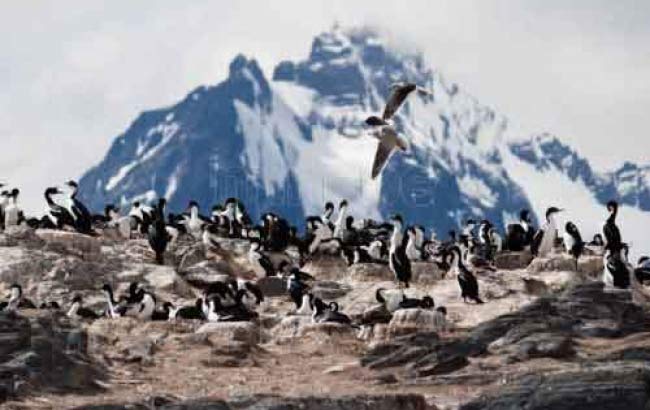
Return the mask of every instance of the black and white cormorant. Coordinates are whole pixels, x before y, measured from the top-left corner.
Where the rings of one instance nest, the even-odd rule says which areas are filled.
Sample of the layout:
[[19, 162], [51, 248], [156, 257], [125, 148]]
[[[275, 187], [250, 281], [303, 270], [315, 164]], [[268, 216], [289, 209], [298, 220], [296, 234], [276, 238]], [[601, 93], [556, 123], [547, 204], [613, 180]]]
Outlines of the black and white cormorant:
[[58, 195], [63, 193], [56, 187], [50, 187], [45, 190], [44, 194], [48, 208], [48, 213], [41, 219], [41, 227], [53, 229], [61, 229], [65, 227], [76, 229], [76, 225], [74, 217], [66, 207], [60, 205], [54, 201], [53, 196]]
[[546, 222], [538, 231], [535, 235], [531, 244], [531, 252], [534, 256], [545, 257], [551, 252], [555, 244], [558, 234], [557, 223], [556, 218], [558, 213], [564, 211], [555, 207], [549, 207], [546, 212]]
[[329, 201], [325, 204], [323, 213], [321, 217], [322, 222], [329, 228], [332, 233], [334, 232], [335, 227], [333, 219], [333, 215], [335, 208], [333, 203]]
[[605, 252], [604, 258], [605, 266], [603, 273], [603, 283], [608, 287], [613, 287], [621, 289], [626, 289], [630, 287], [632, 279], [633, 268], [629, 264], [627, 258], [627, 245], [622, 244], [620, 249], [618, 251], [614, 251], [608, 247]]
[[157, 264], [164, 265], [164, 255], [168, 245], [170, 238], [166, 228], [164, 213], [166, 204], [166, 198], [160, 198], [157, 205], [154, 210], [152, 221], [148, 229], [147, 235], [149, 244], [155, 255], [155, 260]]
[[454, 246], [449, 250], [450, 254], [450, 265], [452, 272], [456, 274], [461, 290], [461, 296], [465, 302], [469, 299], [473, 300], [477, 303], [480, 304], [484, 303], [479, 296], [479, 285], [477, 280], [473, 273], [464, 265], [460, 249], [458, 246]]
[[296, 306], [297, 311], [303, 307], [304, 297], [309, 291], [310, 287], [306, 282], [314, 280], [314, 277], [306, 273], [295, 267], [290, 270], [287, 280], [287, 290], [291, 299]]
[[19, 189], [15, 188], [7, 193], [7, 197], [8, 201], [3, 207], [3, 225], [5, 229], [12, 226], [18, 226], [24, 219], [23, 213], [18, 204], [18, 198], [20, 193]]
[[23, 296], [23, 291], [22, 286], [18, 284], [12, 284], [10, 287], [10, 292], [8, 296], [6, 302], [0, 302], [0, 311], [14, 311], [20, 309], [36, 309], [36, 305], [31, 301]]
[[74, 219], [74, 226], [77, 232], [85, 234], [90, 234], [93, 232], [92, 225], [92, 217], [86, 206], [77, 198], [78, 190], [78, 185], [76, 182], [71, 180], [65, 184], [69, 190], [67, 201], [67, 207]]
[[393, 225], [393, 230], [390, 241], [389, 258], [389, 266], [399, 284], [407, 288], [408, 288], [412, 276], [411, 267], [411, 263], [406, 254], [406, 242], [403, 233], [403, 221], [400, 215], [394, 215], [390, 221]]
[[255, 274], [258, 278], [262, 278], [276, 275], [276, 270], [270, 258], [265, 254], [261, 250], [261, 245], [259, 241], [254, 240], [250, 242], [250, 246], [248, 254], [248, 260], [252, 267]]
[[421, 298], [413, 298], [407, 297], [404, 293], [402, 299], [399, 303], [399, 309], [433, 309], [435, 306], [434, 299], [430, 296], [426, 295]]
[[571, 255], [575, 259], [576, 267], [576, 271], [578, 271], [578, 261], [584, 250], [585, 244], [579, 231], [577, 227], [574, 223], [569, 221], [565, 225], [565, 230], [563, 236], [563, 240], [566, 252]]
[[199, 204], [193, 200], [189, 202], [187, 212], [184, 216], [184, 220], [187, 231], [189, 233], [196, 239], [201, 239], [203, 233], [203, 229], [206, 224], [210, 222], [210, 220], [204, 216], [200, 214], [200, 209]]
[[198, 298], [193, 305], [176, 307], [172, 304], [168, 302], [169, 314], [169, 319], [172, 320], [178, 319], [193, 320], [206, 320], [203, 308], [204, 303], [202, 298]]
[[520, 211], [519, 222], [507, 226], [505, 239], [504, 248], [513, 251], [522, 251], [527, 247], [531, 245], [535, 232], [530, 215], [529, 210], [525, 209]]
[[339, 305], [335, 302], [330, 302], [328, 305], [319, 298], [314, 297], [312, 301], [313, 310], [314, 310], [312, 317], [313, 323], [335, 323], [357, 327], [347, 315], [339, 311]]
[[616, 223], [616, 219], [618, 214], [619, 206], [618, 202], [612, 200], [607, 203], [607, 208], [609, 215], [603, 227], [603, 232], [607, 249], [608, 249], [614, 254], [619, 253], [623, 247], [623, 243], [620, 231]]
[[342, 239], [343, 234], [343, 230], [346, 228], [346, 224], [348, 220], [348, 204], [347, 200], [342, 200], [339, 205], [338, 215], [336, 221], [334, 225], [333, 237], [337, 238]]
[[83, 306], [83, 300], [81, 295], [77, 294], [72, 300], [71, 306], [66, 315], [70, 318], [75, 318], [89, 320], [95, 320], [101, 316], [94, 311]]

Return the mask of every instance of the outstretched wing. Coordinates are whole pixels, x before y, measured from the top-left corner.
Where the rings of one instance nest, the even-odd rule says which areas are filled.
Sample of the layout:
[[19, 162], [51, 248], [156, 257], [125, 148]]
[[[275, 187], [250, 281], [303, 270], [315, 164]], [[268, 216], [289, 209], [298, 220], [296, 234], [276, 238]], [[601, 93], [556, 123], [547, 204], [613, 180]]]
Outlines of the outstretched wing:
[[382, 139], [379, 143], [377, 149], [372, 168], [371, 178], [374, 179], [379, 175], [385, 166], [395, 149], [396, 145], [394, 141], [386, 139]]
[[383, 120], [386, 120], [391, 118], [399, 108], [410, 93], [416, 89], [416, 85], [412, 83], [406, 83], [406, 84], [395, 86], [392, 91], [386, 104], [384, 112], [382, 116]]

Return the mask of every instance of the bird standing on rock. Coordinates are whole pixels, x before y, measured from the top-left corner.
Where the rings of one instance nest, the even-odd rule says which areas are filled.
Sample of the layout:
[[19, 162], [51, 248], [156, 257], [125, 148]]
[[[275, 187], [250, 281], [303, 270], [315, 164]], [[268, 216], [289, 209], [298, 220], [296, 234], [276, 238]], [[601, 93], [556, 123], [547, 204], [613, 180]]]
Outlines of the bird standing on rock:
[[546, 212], [546, 222], [543, 227], [538, 230], [533, 239], [531, 246], [531, 252], [534, 256], [545, 257], [551, 252], [555, 244], [556, 239], [558, 235], [556, 218], [557, 214], [564, 210], [553, 207], [549, 207]]
[[468, 299], [474, 300], [477, 304], [482, 304], [484, 303], [479, 296], [479, 287], [477, 279], [471, 271], [463, 264], [460, 247], [455, 246], [450, 249], [451, 258], [450, 267], [456, 275], [461, 289], [461, 296], [466, 303]]
[[412, 274], [411, 269], [411, 263], [406, 253], [406, 245], [402, 229], [403, 225], [403, 221], [400, 215], [395, 215], [391, 218], [391, 222], [393, 225], [393, 232], [391, 236], [389, 254], [389, 266], [400, 286], [408, 288], [410, 283]]
[[164, 213], [166, 202], [165, 198], [160, 198], [158, 204], [154, 210], [153, 215], [153, 220], [148, 229], [148, 241], [152, 249], [155, 253], [155, 259], [157, 264], [162, 265], [164, 264], [164, 254], [170, 239], [169, 235], [166, 228]]

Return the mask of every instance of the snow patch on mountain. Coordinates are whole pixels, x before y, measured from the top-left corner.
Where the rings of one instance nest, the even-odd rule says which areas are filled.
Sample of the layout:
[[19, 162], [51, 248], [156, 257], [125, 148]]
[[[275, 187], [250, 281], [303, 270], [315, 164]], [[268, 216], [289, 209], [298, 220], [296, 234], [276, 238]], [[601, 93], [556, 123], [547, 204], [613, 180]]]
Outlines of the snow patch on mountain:
[[[302, 61], [281, 61], [274, 69], [272, 80], [267, 79], [255, 60], [239, 55], [231, 62], [228, 78], [215, 86], [196, 88], [174, 107], [145, 112], [116, 140], [104, 160], [81, 179], [81, 194], [90, 199], [90, 206], [99, 210], [108, 202], [152, 201], [161, 194], [168, 198], [172, 209], [183, 207], [190, 198], [199, 202], [204, 209], [233, 195], [242, 199], [253, 216], [271, 210], [281, 213], [298, 226], [306, 214], [320, 214], [325, 201], [348, 200], [354, 216], [381, 219], [400, 211], [408, 223], [419, 223], [442, 234], [470, 217], [492, 219], [498, 227], [513, 221], [521, 208], [533, 208], [538, 216], [555, 201], [566, 201], [565, 207], [582, 211], [574, 217], [588, 235], [598, 231], [603, 218], [602, 203], [618, 197], [630, 212], [650, 211], [650, 168], [627, 163], [612, 173], [597, 173], [583, 157], [548, 133], [513, 142], [513, 132], [506, 118], [480, 102], [425, 63], [421, 55], [389, 48], [373, 30], [336, 28], [314, 38], [310, 52]], [[409, 141], [408, 152], [395, 154], [377, 180], [369, 179], [378, 141], [370, 136], [364, 122], [368, 116], [381, 114], [392, 83], [411, 80], [429, 92], [411, 94], [393, 119], [396, 130]]]

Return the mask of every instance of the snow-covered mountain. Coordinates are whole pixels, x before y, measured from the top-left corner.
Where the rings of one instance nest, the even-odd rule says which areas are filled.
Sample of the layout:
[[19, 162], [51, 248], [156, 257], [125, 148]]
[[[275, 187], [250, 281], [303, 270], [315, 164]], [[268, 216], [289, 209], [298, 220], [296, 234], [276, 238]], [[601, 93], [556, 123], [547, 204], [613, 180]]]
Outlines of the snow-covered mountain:
[[[343, 30], [335, 28], [314, 38], [309, 56], [302, 61], [283, 61], [276, 66], [271, 80], [265, 76], [255, 60], [239, 55], [231, 62], [228, 78], [215, 86], [199, 87], [174, 106], [142, 113], [114, 142], [104, 160], [81, 178], [81, 194], [93, 208], [100, 209], [107, 203], [128, 203], [136, 199], [152, 200], [159, 195], [167, 197], [172, 208], [181, 209], [193, 198], [205, 208], [230, 196], [240, 197], [254, 215], [267, 210], [279, 211], [296, 223], [306, 215], [320, 212], [325, 201], [347, 198], [355, 215], [380, 218], [399, 211], [410, 222], [423, 224], [441, 235], [467, 217], [487, 217], [501, 226], [526, 206], [542, 213], [548, 204], [540, 187], [551, 171], [570, 186], [583, 186], [593, 209], [594, 221], [602, 219], [602, 203], [615, 197], [644, 215], [650, 210], [650, 168], [625, 163], [618, 172], [603, 174], [595, 172], [587, 161], [556, 139], [545, 135], [511, 143], [507, 119], [482, 104], [426, 64], [418, 53], [405, 53], [387, 46], [376, 32], [367, 29]], [[367, 116], [381, 111], [391, 83], [402, 80], [412, 81], [432, 91], [430, 96], [411, 95], [394, 120], [411, 145], [408, 155], [394, 155], [380, 179], [370, 181], [370, 171], [377, 143], [364, 132], [363, 121]]]

